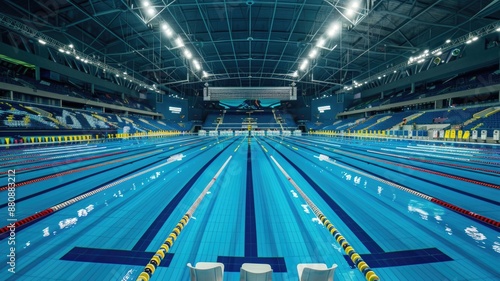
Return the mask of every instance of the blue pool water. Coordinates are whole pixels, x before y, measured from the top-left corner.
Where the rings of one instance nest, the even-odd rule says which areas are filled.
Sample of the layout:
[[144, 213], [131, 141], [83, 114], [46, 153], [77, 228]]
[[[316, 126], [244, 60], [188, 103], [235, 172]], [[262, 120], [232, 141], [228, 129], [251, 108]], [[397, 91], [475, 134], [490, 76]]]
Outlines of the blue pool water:
[[[292, 182], [313, 202], [382, 280], [500, 280], [500, 229], [487, 221], [500, 222], [500, 151], [496, 145], [450, 144], [409, 141], [365, 141], [349, 139], [313, 137], [290, 138], [244, 137], [221, 138], [184, 136], [175, 138], [37, 147], [1, 149], [0, 192], [0, 220], [4, 226], [52, 208], [57, 210], [2, 235], [0, 242], [1, 264], [0, 280], [136, 280], [147, 263], [226, 161], [227, 165], [204, 197], [151, 280], [189, 280], [186, 264], [202, 261], [219, 261], [225, 264], [224, 280], [239, 280], [239, 268], [243, 262], [269, 263], [273, 269], [273, 280], [297, 280], [297, 263], [313, 263], [338, 264], [334, 280], [365, 280], [327, 229], [318, 219]], [[7, 184], [10, 178], [16, 181], [14, 214], [9, 213]], [[437, 204], [436, 200], [467, 210], [468, 214]], [[279, 164], [288, 175], [288, 179], [276, 165]]]

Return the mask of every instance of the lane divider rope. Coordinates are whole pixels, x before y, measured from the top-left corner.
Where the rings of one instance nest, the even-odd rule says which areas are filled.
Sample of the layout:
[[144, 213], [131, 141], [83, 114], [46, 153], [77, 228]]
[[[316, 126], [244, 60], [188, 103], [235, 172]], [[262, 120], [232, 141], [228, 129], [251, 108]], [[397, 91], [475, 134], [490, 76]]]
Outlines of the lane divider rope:
[[360, 272], [364, 275], [366, 280], [371, 281], [377, 281], [381, 279], [378, 276], [347, 241], [330, 221], [324, 215], [320, 210], [307, 196], [300, 188], [296, 183], [287, 173], [284, 169], [276, 160], [273, 156], [270, 156], [274, 163], [302, 197], [318, 218], [333, 236], [337, 242], [343, 249], [344, 251], [349, 257]]
[[388, 185], [422, 198], [431, 202], [438, 204], [447, 208], [488, 224], [496, 227], [500, 227], [500, 222], [490, 218], [481, 215], [462, 208], [425, 194], [412, 189], [378, 177], [358, 170], [354, 169], [331, 160], [328, 156], [322, 154], [318, 157], [320, 161], [324, 161], [346, 170], [350, 171], [375, 180]]
[[[46, 216], [54, 212], [58, 211], [71, 205], [86, 198], [94, 195], [100, 192], [122, 183], [167, 165], [173, 163], [173, 162], [182, 160], [183, 156], [178, 154], [172, 156], [168, 158], [166, 162], [153, 167], [135, 174], [131, 175], [108, 184], [101, 187], [88, 192], [81, 195], [65, 201], [21, 220], [15, 222], [14, 227], [17, 228], [23, 225]], [[4, 227], [0, 229], [0, 235], [4, 233], [9, 231], [10, 225]], [[153, 151], [148, 153], [154, 153]]]
[[372, 157], [350, 152], [342, 151], [335, 149], [334, 152], [340, 154], [348, 155], [355, 158], [363, 158], [396, 166], [402, 167], [408, 169], [414, 170], [431, 174], [458, 180], [475, 184], [492, 188], [496, 189], [500, 189], [500, 185], [493, 184], [481, 181], [474, 180], [467, 178], [462, 177], [440, 172], [422, 168], [417, 167], [409, 165], [397, 163], [392, 161], [385, 160]]
[[168, 252], [183, 229], [187, 224], [195, 211], [203, 199], [227, 165], [232, 158], [230, 155], [229, 157], [214, 176], [201, 193], [185, 214], [172, 231], [167, 238], [153, 256], [143, 270], [139, 275], [136, 281], [149, 281], [156, 269], [160, 264], [163, 260]]
[[462, 168], [468, 170], [481, 171], [491, 173], [500, 174], [500, 171], [496, 170], [491, 170], [487, 169], [468, 166], [439, 161], [433, 160], [423, 159], [412, 157], [404, 156], [388, 153], [381, 152], [372, 150], [366, 150], [367, 152], [377, 154], [384, 155], [397, 158], [401, 158], [406, 159], [412, 161], [427, 163], [431, 163], [431, 164]]
[[[117, 152], [96, 156], [87, 157], [70, 160], [63, 161], [51, 163], [41, 165], [22, 168], [16, 168], [16, 171], [28, 171], [42, 168], [46, 168], [56, 166], [64, 165], [72, 163], [82, 162], [88, 160], [96, 159], [125, 153], [125, 151], [121, 152]], [[1, 171], [3, 172], [0, 172], [0, 175], [6, 174], [9, 172], [5, 171]], [[26, 164], [28, 163], [23, 163]]]
[[[80, 153], [70, 154], [55, 156], [47, 158], [44, 158], [44, 160], [50, 160], [64, 158], [77, 157], [83, 155], [93, 154], [106, 152], [118, 150], [121, 150], [121, 148], [115, 148], [113, 149], [108, 149], [104, 151], [100, 150], [93, 150], [88, 152]], [[13, 162], [9, 163], [4, 163], [0, 164], [0, 167], [7, 166], [18, 165], [19, 163], [20, 162]], [[38, 162], [41, 160], [37, 159], [33, 159], [29, 160], [26, 160], [20, 163], [22, 164], [28, 163], [31, 162]], [[37, 156], [44, 156], [44, 154], [41, 154]], [[21, 156], [17, 158], [25, 158]]]
[[[42, 181], [63, 176], [66, 175], [84, 171], [112, 164], [118, 163], [140, 157], [155, 153], [162, 151], [163, 150], [157, 150], [145, 153], [144, 153], [123, 158], [109, 161], [92, 165], [85, 167], [74, 169], [45, 176], [21, 182], [16, 183], [16, 189], [22, 186]], [[9, 189], [8, 185], [0, 187], [0, 191], [5, 191]]]

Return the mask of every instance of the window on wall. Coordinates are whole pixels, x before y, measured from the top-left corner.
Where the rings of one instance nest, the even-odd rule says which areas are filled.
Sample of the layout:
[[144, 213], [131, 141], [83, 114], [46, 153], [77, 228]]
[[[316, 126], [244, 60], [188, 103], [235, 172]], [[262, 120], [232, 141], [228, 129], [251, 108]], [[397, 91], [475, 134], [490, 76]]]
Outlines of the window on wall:
[[344, 93], [339, 93], [341, 94], [337, 94], [337, 103], [343, 103], [344, 101]]
[[157, 93], [156, 96], [156, 102], [159, 103], [163, 103], [163, 94]]

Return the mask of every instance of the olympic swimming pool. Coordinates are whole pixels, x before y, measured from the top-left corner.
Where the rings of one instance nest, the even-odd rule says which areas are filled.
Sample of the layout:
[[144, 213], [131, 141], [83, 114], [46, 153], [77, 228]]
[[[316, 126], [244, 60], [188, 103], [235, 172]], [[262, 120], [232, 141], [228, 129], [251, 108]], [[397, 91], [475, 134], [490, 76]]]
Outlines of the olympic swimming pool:
[[[239, 280], [239, 267], [244, 262], [267, 262], [274, 268], [273, 280], [297, 280], [296, 264], [303, 263], [338, 264], [334, 280], [365, 280], [363, 273], [356, 269], [334, 237], [315, 215], [291, 181], [312, 201], [382, 280], [500, 280], [500, 232], [497, 223], [500, 219], [500, 151], [496, 145], [437, 143], [409, 141], [364, 141], [349, 139], [314, 137], [295, 138], [239, 137], [218, 138], [185, 136], [173, 138], [39, 147], [1, 149], [0, 218], [5, 227], [14, 219], [23, 223], [15, 229], [14, 239], [8, 239], [12, 232], [3, 228], [0, 244], [2, 256], [0, 280], [135, 280], [155, 253], [222, 166], [228, 162], [150, 280], [189, 280], [186, 262], [221, 261], [225, 264], [224, 280]], [[15, 216], [9, 215], [7, 186], [10, 176], [15, 178]], [[10, 248], [15, 240], [15, 273], [9, 272]], [[15, 170], [15, 175], [9, 175], [8, 170]], [[279, 166], [289, 175], [284, 175]]]

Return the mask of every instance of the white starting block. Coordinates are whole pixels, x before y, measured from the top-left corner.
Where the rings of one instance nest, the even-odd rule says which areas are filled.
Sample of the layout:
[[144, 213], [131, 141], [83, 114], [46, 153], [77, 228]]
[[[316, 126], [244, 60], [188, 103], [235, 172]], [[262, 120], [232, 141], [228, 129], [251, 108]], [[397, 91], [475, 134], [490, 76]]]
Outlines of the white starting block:
[[482, 139], [485, 143], [486, 142], [487, 136], [487, 130], [481, 130], [481, 141]]

